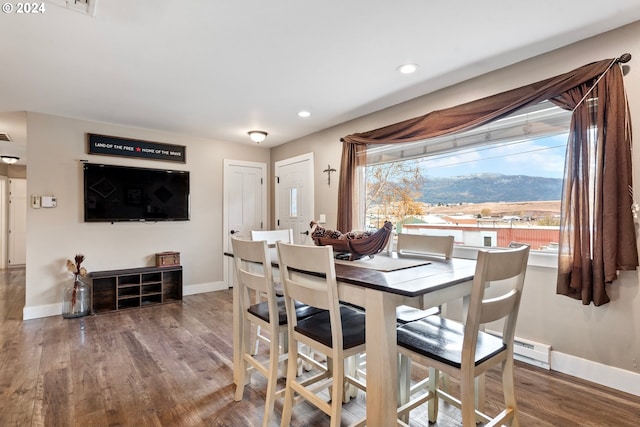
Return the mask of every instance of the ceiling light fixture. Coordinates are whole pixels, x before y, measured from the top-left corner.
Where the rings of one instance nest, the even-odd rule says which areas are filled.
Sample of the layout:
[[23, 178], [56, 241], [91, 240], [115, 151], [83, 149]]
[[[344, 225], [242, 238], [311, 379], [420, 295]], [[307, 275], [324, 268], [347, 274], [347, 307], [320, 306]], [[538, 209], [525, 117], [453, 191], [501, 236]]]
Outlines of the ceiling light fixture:
[[255, 130], [251, 131], [249, 131], [248, 134], [252, 140], [258, 144], [263, 141], [264, 141], [267, 136], [267, 132]]
[[0, 156], [0, 158], [4, 163], [11, 164], [15, 164], [19, 159], [19, 157], [13, 156]]
[[304, 118], [306, 118], [310, 116], [312, 114], [308, 111], [305, 110], [298, 112], [298, 116]]
[[404, 64], [397, 67], [397, 71], [403, 74], [409, 74], [413, 73], [418, 69], [418, 65], [416, 64]]

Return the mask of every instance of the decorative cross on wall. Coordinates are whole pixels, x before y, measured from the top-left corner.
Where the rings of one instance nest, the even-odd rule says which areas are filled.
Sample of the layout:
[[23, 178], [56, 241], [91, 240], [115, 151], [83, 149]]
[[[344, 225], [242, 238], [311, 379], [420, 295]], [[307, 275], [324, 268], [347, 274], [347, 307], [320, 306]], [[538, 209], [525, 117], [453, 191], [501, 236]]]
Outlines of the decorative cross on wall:
[[331, 167], [329, 163], [327, 169], [324, 170], [323, 173], [327, 173], [328, 175], [328, 186], [330, 186], [330, 176], [331, 172], [336, 172], [336, 169], [332, 168]]

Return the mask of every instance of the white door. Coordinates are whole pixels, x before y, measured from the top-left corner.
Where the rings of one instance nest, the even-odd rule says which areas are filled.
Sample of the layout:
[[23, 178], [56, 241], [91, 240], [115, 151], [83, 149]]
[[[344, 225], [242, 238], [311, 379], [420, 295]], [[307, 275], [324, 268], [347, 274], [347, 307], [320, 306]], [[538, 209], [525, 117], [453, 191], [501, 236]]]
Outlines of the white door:
[[276, 211], [276, 228], [281, 229], [292, 228], [294, 236], [294, 242], [300, 244], [313, 244], [309, 234], [309, 224], [314, 218], [314, 181], [313, 176], [314, 172], [313, 153], [309, 153], [281, 161], [275, 162], [276, 187], [275, 195]]
[[[266, 164], [261, 163], [228, 160], [224, 159], [224, 165], [223, 238], [223, 249], [226, 253], [231, 251], [231, 236], [250, 238], [250, 231], [263, 229], [266, 224], [267, 218]], [[223, 262], [223, 280], [232, 287], [232, 281], [229, 273], [232, 265], [230, 258]]]
[[26, 211], [27, 207], [26, 186], [26, 179], [19, 179], [11, 178], [9, 181], [9, 211], [8, 218], [9, 226], [8, 249], [9, 266], [24, 265], [26, 262]]

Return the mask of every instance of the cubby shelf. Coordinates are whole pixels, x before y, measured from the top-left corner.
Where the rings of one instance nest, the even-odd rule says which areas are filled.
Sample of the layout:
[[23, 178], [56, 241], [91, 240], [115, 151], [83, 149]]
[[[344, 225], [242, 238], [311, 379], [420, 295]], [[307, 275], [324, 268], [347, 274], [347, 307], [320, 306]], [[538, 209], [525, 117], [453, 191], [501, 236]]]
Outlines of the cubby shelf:
[[94, 314], [151, 305], [168, 303], [182, 300], [182, 266], [172, 266], [170, 267], [148, 267], [92, 272], [90, 275], [92, 287], [92, 310]]

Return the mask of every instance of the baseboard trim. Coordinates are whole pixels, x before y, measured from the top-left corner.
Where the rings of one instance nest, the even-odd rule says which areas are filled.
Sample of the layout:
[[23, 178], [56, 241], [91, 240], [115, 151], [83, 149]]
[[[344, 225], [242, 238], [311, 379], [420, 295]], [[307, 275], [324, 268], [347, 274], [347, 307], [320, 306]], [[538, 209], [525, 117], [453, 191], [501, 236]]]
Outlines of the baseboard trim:
[[183, 286], [183, 296], [196, 294], [208, 292], [217, 291], [228, 289], [228, 286], [225, 282], [222, 281], [218, 282], [210, 282], [198, 284], [188, 285]]
[[638, 396], [640, 396], [640, 373], [625, 370], [552, 350], [551, 353], [551, 370], [563, 373], [598, 384], [628, 393]]
[[51, 304], [29, 307], [25, 306], [23, 309], [23, 320], [29, 320], [33, 319], [53, 316], [57, 315], [61, 315], [62, 311], [62, 303], [54, 303], [56, 304]]

